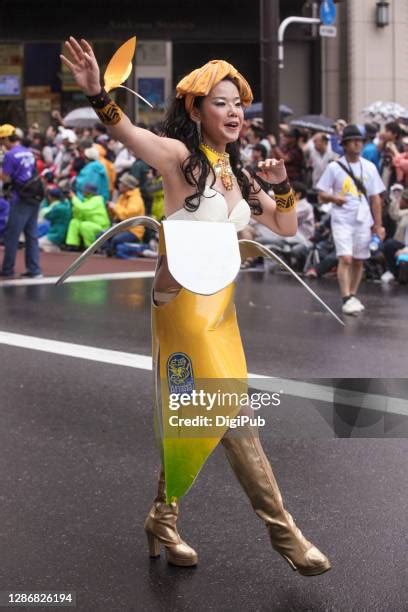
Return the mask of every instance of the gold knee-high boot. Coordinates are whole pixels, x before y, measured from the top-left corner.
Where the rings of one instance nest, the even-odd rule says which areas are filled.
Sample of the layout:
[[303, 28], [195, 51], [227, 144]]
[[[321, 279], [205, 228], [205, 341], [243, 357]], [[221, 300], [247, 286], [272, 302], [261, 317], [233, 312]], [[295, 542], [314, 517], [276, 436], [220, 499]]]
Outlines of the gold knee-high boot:
[[265, 523], [268, 529], [273, 548], [283, 556], [293, 569], [306, 576], [318, 575], [330, 569], [331, 565], [329, 559], [304, 537], [300, 529], [296, 526], [290, 513], [285, 510], [280, 492], [269, 462], [264, 452], [258, 437], [250, 427], [245, 427], [240, 430], [229, 431], [221, 440], [230, 464], [239, 481], [249, 498], [256, 513]]
[[156, 557], [160, 556], [160, 546], [164, 544], [166, 552], [166, 558], [168, 563], [179, 566], [192, 566], [197, 564], [198, 557], [196, 551], [182, 540], [177, 530], [176, 523], [178, 515], [178, 504], [174, 502], [170, 504], [166, 504], [165, 491], [165, 481], [163, 468], [161, 468], [158, 485], [158, 492], [147, 517], [144, 526], [148, 538], [149, 552], [151, 557]]

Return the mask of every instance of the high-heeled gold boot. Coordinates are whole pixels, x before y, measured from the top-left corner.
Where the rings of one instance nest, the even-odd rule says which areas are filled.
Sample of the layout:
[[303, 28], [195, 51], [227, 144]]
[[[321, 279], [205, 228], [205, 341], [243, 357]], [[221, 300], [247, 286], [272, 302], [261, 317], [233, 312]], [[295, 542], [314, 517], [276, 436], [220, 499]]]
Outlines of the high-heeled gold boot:
[[240, 483], [248, 496], [257, 515], [264, 521], [267, 526], [273, 548], [284, 557], [293, 570], [298, 570], [301, 575], [312, 576], [324, 573], [331, 568], [330, 560], [304, 537], [300, 529], [296, 526], [290, 513], [285, 510], [280, 492], [269, 462], [264, 452], [258, 437], [250, 427], [244, 427], [239, 430], [228, 431], [221, 440], [230, 464]]
[[147, 535], [150, 557], [159, 557], [161, 544], [165, 546], [166, 556], [168, 563], [179, 566], [191, 566], [196, 565], [198, 560], [197, 553], [186, 543], [181, 538], [177, 530], [176, 523], [178, 515], [178, 504], [174, 502], [170, 504], [166, 504], [165, 491], [165, 481], [163, 468], [161, 468], [158, 485], [158, 492], [147, 517], [144, 526]]

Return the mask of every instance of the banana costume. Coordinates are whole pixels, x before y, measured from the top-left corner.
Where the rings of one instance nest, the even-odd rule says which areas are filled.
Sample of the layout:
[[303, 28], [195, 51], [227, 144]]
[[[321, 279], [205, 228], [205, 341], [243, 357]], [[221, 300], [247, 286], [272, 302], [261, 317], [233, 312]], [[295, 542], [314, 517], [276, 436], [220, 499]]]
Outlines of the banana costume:
[[[249, 498], [255, 511], [266, 523], [273, 547], [282, 555], [293, 569], [309, 576], [323, 573], [331, 567], [329, 559], [305, 538], [285, 508], [271, 468], [264, 454], [258, 437], [251, 426], [242, 428], [241, 436], [230, 436], [228, 421], [242, 410], [240, 399], [247, 393], [247, 368], [234, 306], [234, 284], [242, 261], [252, 255], [275, 259], [284, 267], [343, 325], [335, 313], [275, 253], [253, 241], [245, 240], [238, 241], [237, 230], [246, 225], [250, 215], [248, 203], [241, 199], [230, 214], [222, 194], [207, 193], [208, 185], [202, 196], [207, 202], [192, 213], [182, 208], [160, 224], [152, 218], [140, 217], [125, 220], [106, 232], [74, 262], [58, 280], [59, 285], [108, 239], [120, 232], [142, 225], [152, 228], [159, 232], [159, 256], [152, 296], [152, 347], [155, 387], [155, 429], [161, 452], [162, 464], [157, 495], [144, 524], [151, 557], [160, 556], [160, 545], [165, 545], [168, 562], [187, 567], [197, 563], [197, 553], [182, 540], [177, 530], [178, 500], [188, 491], [208, 457], [221, 440], [231, 466]], [[218, 82], [227, 77], [235, 81], [244, 105], [252, 102], [252, 92], [247, 82], [232, 65], [222, 60], [213, 60], [181, 80], [176, 89], [178, 98], [184, 98], [186, 111], [191, 112], [195, 96], [205, 96]], [[111, 78], [105, 80], [111, 89], [120, 85], [130, 73], [135, 44], [133, 39], [121, 47], [110, 62]], [[212, 397], [211, 418], [206, 403], [207, 397]], [[195, 403], [197, 395], [205, 400]], [[231, 402], [220, 401], [227, 396]]]
[[159, 306], [152, 300], [152, 349], [155, 385], [155, 427], [165, 472], [167, 501], [179, 499], [188, 491], [206, 460], [228, 428], [228, 419], [236, 417], [243, 404], [233, 398], [224, 406], [221, 401], [211, 408], [211, 421], [196, 420], [197, 427], [185, 420], [208, 415], [205, 401], [196, 406], [176, 404], [174, 396], [184, 394], [197, 395], [201, 390], [204, 398], [213, 397], [222, 398], [231, 394], [245, 397], [247, 373], [246, 363], [236, 316], [234, 301], [234, 283], [242, 261], [249, 256], [261, 256], [275, 259], [283, 266], [342, 324], [337, 316], [275, 253], [253, 241], [245, 240], [238, 241], [235, 224], [229, 222], [168, 219], [160, 224], [150, 217], [137, 217], [122, 222], [107, 231], [70, 266], [56, 283], [61, 285], [95, 251], [108, 239], [118, 233], [143, 224], [160, 232], [159, 253], [167, 262], [168, 270], [181, 289], [170, 301]]

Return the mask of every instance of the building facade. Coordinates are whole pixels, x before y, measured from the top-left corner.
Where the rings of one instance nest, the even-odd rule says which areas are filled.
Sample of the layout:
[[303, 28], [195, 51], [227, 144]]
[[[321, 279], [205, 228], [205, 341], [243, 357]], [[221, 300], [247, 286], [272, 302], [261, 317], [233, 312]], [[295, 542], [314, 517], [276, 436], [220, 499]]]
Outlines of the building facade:
[[[73, 108], [84, 104], [85, 100], [60, 62], [61, 43], [71, 34], [91, 41], [103, 71], [111, 55], [120, 43], [137, 34], [138, 42], [134, 75], [130, 86], [140, 89], [147, 97], [152, 96], [158, 113], [146, 113], [146, 107], [137, 103], [138, 119], [154, 120], [173, 90], [175, 83], [187, 72], [211, 59], [222, 58], [234, 64], [250, 80], [256, 101], [260, 101], [259, 2], [248, 0], [219, 0], [215, 3], [204, 3], [193, 0], [150, 0], [108, 2], [104, 0], [68, 0], [63, 3], [56, 3], [52, 0], [3, 0], [0, 4], [0, 109], [1, 119], [20, 124], [29, 124], [36, 119], [44, 124], [52, 108], [60, 109], [63, 115]], [[320, 64], [317, 71], [315, 59], [317, 43], [306, 29], [291, 27], [286, 43], [286, 66], [281, 75], [281, 101], [293, 108], [295, 114], [320, 111]], [[281, 19], [293, 14], [301, 14], [304, 0], [280, 0]], [[120, 90], [117, 95], [130, 114], [134, 117], [134, 101]]]
[[339, 13], [337, 25], [339, 35], [335, 38], [322, 39], [322, 106], [324, 114], [333, 117], [343, 117], [358, 124], [364, 121], [363, 109], [377, 101], [388, 101], [398, 103], [408, 109], [408, 0], [391, 0], [385, 3], [388, 16], [388, 25], [378, 25], [378, 0], [349, 0], [338, 5]]
[[[260, 0], [218, 0], [212, 4], [192, 0], [138, 0], [118, 0], [114, 3], [103, 0], [67, 0], [63, 3], [47, 0], [3, 0], [0, 4], [0, 120], [23, 125], [37, 121], [46, 125], [52, 109], [59, 109], [63, 115], [73, 108], [87, 103], [59, 59], [63, 42], [70, 34], [91, 40], [103, 72], [110, 57], [122, 42], [135, 35], [138, 39], [135, 68], [129, 87], [137, 89], [155, 104], [155, 112], [150, 111], [123, 90], [117, 90], [116, 95], [120, 103], [135, 120], [154, 121], [162, 115], [164, 106], [181, 76], [210, 59], [222, 58], [234, 64], [247, 78], [253, 88], [255, 101], [260, 101]], [[337, 38], [320, 38], [315, 27], [294, 24], [288, 27], [285, 37], [285, 67], [280, 73], [280, 102], [292, 108], [295, 116], [312, 113], [361, 121], [361, 110], [375, 100], [390, 100], [408, 106], [408, 0], [389, 0], [389, 25], [380, 28], [376, 24], [376, 0], [338, 0]], [[280, 20], [290, 16], [309, 16], [318, 9], [319, 2], [312, 0], [280, 0]]]

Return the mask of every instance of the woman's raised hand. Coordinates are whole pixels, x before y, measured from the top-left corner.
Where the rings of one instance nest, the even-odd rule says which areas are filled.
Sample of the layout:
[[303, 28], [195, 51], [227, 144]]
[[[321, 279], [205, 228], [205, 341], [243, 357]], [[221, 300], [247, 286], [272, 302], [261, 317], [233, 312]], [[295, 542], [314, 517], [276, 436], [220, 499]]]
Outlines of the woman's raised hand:
[[94, 54], [92, 48], [87, 41], [83, 39], [79, 42], [71, 36], [65, 43], [65, 47], [69, 53], [70, 59], [60, 54], [61, 60], [69, 69], [73, 75], [77, 84], [87, 96], [94, 96], [99, 94], [101, 90], [100, 77], [100, 71]]
[[283, 160], [267, 159], [258, 163], [258, 168], [257, 175], [264, 180], [272, 184], [279, 184], [287, 179], [287, 175], [285, 166]]

